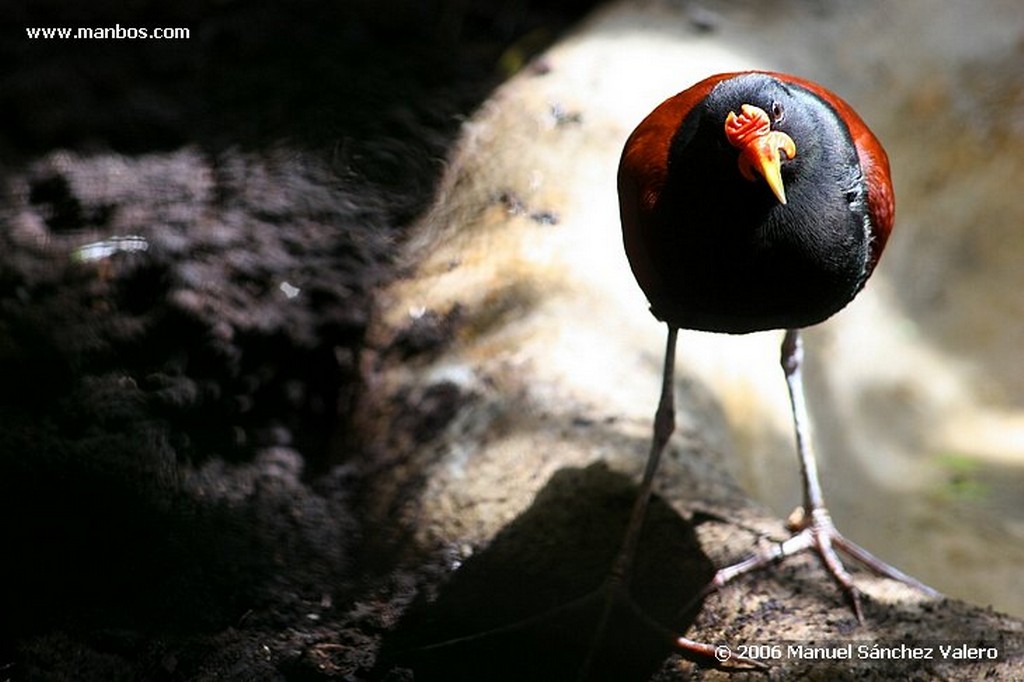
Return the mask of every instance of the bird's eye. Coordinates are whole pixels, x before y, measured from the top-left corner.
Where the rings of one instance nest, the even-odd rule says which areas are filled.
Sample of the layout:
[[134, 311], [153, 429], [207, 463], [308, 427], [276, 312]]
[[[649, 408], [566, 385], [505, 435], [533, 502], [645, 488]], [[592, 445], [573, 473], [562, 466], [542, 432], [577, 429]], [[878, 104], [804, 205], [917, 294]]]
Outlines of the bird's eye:
[[773, 101], [771, 107], [771, 116], [774, 123], [780, 123], [785, 117], [785, 111], [781, 102], [777, 101]]

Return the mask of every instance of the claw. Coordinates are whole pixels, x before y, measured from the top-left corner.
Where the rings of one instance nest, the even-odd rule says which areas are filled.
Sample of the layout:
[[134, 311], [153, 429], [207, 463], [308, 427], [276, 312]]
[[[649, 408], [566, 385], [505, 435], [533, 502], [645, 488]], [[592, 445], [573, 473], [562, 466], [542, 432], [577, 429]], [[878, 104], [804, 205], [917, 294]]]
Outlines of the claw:
[[763, 662], [735, 654], [728, 647], [721, 645], [712, 645], [699, 642], [680, 636], [675, 640], [675, 645], [685, 657], [690, 656], [700, 659], [709, 659], [714, 661], [713, 667], [724, 670], [733, 671], [751, 670], [768, 671], [771, 667]]
[[706, 590], [707, 594], [715, 591], [736, 578], [805, 551], [813, 551], [818, 555], [827, 571], [843, 591], [859, 623], [864, 623], [864, 618], [860, 592], [839, 556], [840, 552], [879, 575], [901, 582], [932, 597], [941, 597], [939, 592], [876, 557], [860, 546], [844, 537], [836, 528], [826, 508], [818, 508], [807, 514], [803, 514], [794, 528], [797, 532], [785, 541], [777, 543], [738, 562], [718, 570]]

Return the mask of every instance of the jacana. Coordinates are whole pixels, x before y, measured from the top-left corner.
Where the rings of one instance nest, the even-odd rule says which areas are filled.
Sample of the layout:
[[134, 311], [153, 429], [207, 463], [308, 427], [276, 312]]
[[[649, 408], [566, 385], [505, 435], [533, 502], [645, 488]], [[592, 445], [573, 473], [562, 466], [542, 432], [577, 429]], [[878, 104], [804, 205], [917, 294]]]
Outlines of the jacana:
[[848, 103], [822, 86], [798, 77], [770, 72], [741, 72], [711, 76], [658, 105], [626, 140], [619, 167], [618, 188], [624, 245], [633, 274], [648, 299], [651, 311], [668, 329], [661, 395], [654, 422], [654, 437], [640, 489], [613, 574], [624, 581], [631, 568], [660, 456], [674, 428], [673, 377], [678, 329], [736, 334], [784, 329], [780, 360], [788, 385], [803, 486], [803, 507], [790, 538], [735, 564], [718, 570], [708, 590], [717, 589], [739, 576], [806, 550], [814, 550], [845, 594], [858, 620], [864, 620], [859, 592], [837, 553], [841, 552], [878, 573], [935, 595], [934, 591], [839, 534], [824, 503], [812, 445], [801, 372], [801, 329], [824, 321], [847, 305], [861, 290], [877, 264], [894, 224], [894, 199], [887, 155], [880, 142]]

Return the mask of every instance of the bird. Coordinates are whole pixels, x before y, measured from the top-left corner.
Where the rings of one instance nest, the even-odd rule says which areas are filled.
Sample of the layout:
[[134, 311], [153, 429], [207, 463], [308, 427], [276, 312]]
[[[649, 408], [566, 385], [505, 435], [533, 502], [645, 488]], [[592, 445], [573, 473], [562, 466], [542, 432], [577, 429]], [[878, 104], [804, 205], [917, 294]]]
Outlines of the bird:
[[[715, 591], [740, 576], [805, 551], [815, 551], [861, 623], [864, 619], [860, 593], [840, 556], [840, 552], [875, 572], [937, 596], [935, 591], [844, 537], [836, 528], [824, 501], [814, 453], [801, 369], [804, 351], [800, 330], [826, 320], [846, 306], [862, 290], [879, 261], [894, 226], [895, 202], [887, 154], [874, 133], [846, 101], [812, 80], [772, 71], [745, 71], [712, 75], [660, 103], [627, 137], [620, 160], [617, 178], [623, 245], [632, 272], [650, 305], [650, 312], [668, 328], [661, 388], [648, 460], [612, 575], [627, 581], [660, 457], [675, 427], [673, 388], [677, 336], [680, 329], [732, 334], [784, 329], [780, 358], [789, 393], [803, 489], [803, 504], [790, 526], [791, 537], [717, 571], [705, 592]], [[680, 638], [682, 648], [698, 647], [698, 643]]]

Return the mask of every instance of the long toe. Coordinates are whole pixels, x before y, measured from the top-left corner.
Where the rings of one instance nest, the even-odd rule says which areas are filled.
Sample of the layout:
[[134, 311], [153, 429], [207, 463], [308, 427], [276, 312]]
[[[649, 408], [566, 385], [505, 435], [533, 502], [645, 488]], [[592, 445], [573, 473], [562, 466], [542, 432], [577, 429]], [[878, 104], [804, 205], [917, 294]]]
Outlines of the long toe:
[[810, 550], [819, 556], [825, 569], [843, 592], [858, 621], [863, 622], [863, 613], [860, 592], [840, 557], [841, 553], [877, 574], [903, 583], [932, 597], [941, 596], [938, 592], [918, 580], [881, 560], [860, 546], [847, 539], [838, 531], [826, 509], [821, 507], [808, 514], [803, 514], [795, 525], [796, 532], [785, 541], [772, 544], [740, 561], [718, 570], [708, 587], [706, 592], [713, 592], [741, 576], [781, 562], [787, 558]]

